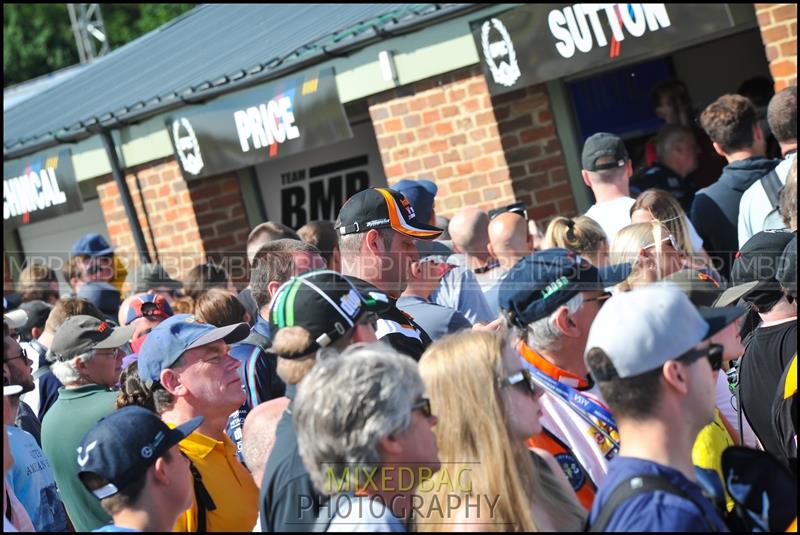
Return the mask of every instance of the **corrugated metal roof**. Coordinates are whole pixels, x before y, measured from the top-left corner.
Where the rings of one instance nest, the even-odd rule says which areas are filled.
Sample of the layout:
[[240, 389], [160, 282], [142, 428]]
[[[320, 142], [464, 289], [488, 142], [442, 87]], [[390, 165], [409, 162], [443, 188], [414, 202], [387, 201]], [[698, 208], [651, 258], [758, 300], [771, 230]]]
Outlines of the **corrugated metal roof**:
[[432, 20], [479, 6], [475, 4], [210, 4], [200, 6], [169, 23], [95, 61], [78, 75], [13, 107], [4, 114], [4, 157], [15, 157], [33, 147], [88, 137], [89, 128], [100, 126], [119, 126], [126, 120], [140, 120], [150, 111], [157, 113], [166, 106], [179, 106], [186, 97], [199, 96], [209, 89], [236, 85], [250, 78], [263, 78], [270, 73], [310, 59], [325, 60], [327, 51], [339, 49], [368, 35], [390, 36], [384, 31], [411, 26], [416, 21]]

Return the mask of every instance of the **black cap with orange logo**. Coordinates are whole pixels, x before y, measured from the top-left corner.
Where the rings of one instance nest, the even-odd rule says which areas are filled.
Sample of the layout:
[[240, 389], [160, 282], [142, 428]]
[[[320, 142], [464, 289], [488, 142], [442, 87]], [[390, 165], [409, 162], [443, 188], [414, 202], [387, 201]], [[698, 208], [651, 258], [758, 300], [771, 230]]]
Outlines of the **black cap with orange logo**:
[[402, 193], [385, 188], [370, 188], [357, 193], [350, 198], [341, 209], [335, 227], [341, 235], [360, 233], [379, 228], [391, 228], [398, 232], [417, 239], [436, 239], [444, 230], [419, 221], [413, 208], [410, 203]]

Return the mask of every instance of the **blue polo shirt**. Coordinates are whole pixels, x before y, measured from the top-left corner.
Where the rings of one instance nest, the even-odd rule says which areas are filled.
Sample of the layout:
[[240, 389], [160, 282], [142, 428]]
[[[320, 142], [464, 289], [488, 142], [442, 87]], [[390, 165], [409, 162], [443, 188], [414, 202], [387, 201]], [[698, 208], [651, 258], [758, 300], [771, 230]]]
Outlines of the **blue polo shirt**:
[[617, 486], [635, 476], [646, 475], [654, 475], [662, 477], [691, 497], [692, 501], [671, 493], [660, 491], [635, 495], [621, 504], [616, 510], [606, 527], [605, 531], [672, 532], [711, 531], [707, 518], [714, 524], [716, 531], [725, 532], [729, 531], [713, 504], [703, 494], [701, 488], [675, 469], [653, 462], [635, 458], [618, 456], [609, 463], [608, 472], [595, 497], [590, 514], [590, 525], [595, 522], [608, 499]]

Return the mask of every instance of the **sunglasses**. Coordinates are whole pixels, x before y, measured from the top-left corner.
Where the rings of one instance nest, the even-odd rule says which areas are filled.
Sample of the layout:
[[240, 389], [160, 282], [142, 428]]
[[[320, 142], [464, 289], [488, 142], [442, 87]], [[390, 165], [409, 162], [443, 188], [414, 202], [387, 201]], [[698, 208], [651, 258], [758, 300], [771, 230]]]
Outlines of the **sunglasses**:
[[430, 400], [427, 398], [421, 397], [416, 402], [411, 405], [411, 410], [419, 410], [427, 418], [431, 418], [433, 415], [431, 407]]
[[696, 350], [691, 350], [677, 359], [687, 365], [691, 364], [703, 357], [707, 357], [711, 365], [712, 371], [718, 371], [722, 368], [724, 351], [722, 345], [716, 344], [710, 344], [708, 347]]
[[521, 216], [527, 220], [527, 211], [524, 202], [517, 202], [504, 207], [491, 210], [488, 213], [490, 221], [492, 220], [501, 214], [506, 212], [510, 212], [515, 213]]
[[528, 370], [525, 369], [499, 381], [501, 386], [516, 386], [522, 388], [527, 393], [534, 395], [538, 394], [539, 389], [536, 385], [532, 375]]
[[650, 244], [643, 247], [645, 250], [655, 246], [659, 243], [664, 243], [669, 242], [672, 247], [675, 251], [681, 252], [681, 249], [675, 237], [671, 234], [659, 242], [655, 242]]
[[603, 305], [605, 301], [612, 297], [611, 293], [606, 292], [599, 296], [591, 298], [585, 299], [584, 298], [584, 303], [590, 303], [588, 302], [598, 301], [601, 307]]
[[26, 348], [20, 348], [20, 355], [16, 357], [13, 357], [5, 359], [7, 361], [6, 362], [18, 359], [23, 359], [26, 363], [28, 359]]

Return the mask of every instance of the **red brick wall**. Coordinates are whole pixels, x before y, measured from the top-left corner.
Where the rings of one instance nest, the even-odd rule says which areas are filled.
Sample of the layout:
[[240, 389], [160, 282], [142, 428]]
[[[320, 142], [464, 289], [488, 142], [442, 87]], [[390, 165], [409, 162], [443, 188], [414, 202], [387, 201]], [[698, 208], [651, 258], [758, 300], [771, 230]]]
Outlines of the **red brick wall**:
[[494, 113], [499, 123], [499, 129], [516, 199], [523, 201], [527, 204], [529, 218], [533, 218], [544, 227], [551, 218], [557, 215], [572, 216], [576, 214], [576, 205], [570, 184], [560, 142], [557, 136], [548, 96], [544, 85], [540, 84], [502, 95], [493, 99]]
[[763, 42], [765, 47], [767, 59], [770, 63], [770, 70], [775, 83], [775, 90], [779, 91], [788, 86], [797, 84], [797, 4], [754, 4]]
[[449, 216], [465, 206], [477, 206], [485, 210], [511, 203], [515, 198], [527, 202], [531, 218], [551, 217], [558, 210], [575, 212], [575, 204], [566, 181], [566, 173], [547, 98], [542, 85], [491, 101], [483, 72], [476, 66], [426, 80], [371, 97], [368, 103], [388, 183], [392, 184], [403, 178], [430, 178], [440, 186], [435, 208], [438, 214]]
[[[175, 158], [171, 157], [128, 169], [126, 180], [151, 257], [155, 262], [157, 248], [159, 259], [171, 276], [180, 279], [195, 265], [208, 260], [222, 262], [225, 268], [241, 281], [243, 274], [232, 272], [243, 262], [245, 246], [249, 228], [243, 206], [238, 180], [234, 174], [206, 178], [188, 183], [183, 178]], [[136, 262], [133, 235], [115, 182], [110, 175], [99, 180], [97, 189], [111, 241], [128, 266]], [[141, 202], [144, 197], [147, 218]]]

